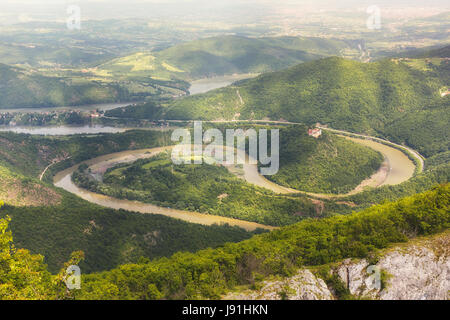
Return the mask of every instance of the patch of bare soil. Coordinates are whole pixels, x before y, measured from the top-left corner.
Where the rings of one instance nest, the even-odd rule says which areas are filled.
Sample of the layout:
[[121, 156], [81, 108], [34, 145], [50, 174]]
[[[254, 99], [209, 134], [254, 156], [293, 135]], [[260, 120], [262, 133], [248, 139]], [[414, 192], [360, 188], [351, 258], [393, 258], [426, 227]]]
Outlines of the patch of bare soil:
[[17, 178], [12, 178], [0, 177], [0, 199], [9, 205], [18, 206], [47, 206], [59, 204], [62, 196], [52, 189], [40, 184], [33, 182], [24, 182]]

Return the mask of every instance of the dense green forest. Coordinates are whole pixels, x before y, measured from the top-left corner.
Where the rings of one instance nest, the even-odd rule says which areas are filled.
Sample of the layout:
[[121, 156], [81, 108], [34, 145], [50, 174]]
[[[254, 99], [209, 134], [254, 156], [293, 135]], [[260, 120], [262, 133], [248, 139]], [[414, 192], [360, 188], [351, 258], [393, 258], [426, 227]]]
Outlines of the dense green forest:
[[[267, 234], [259, 235], [237, 244], [227, 244], [219, 248], [202, 250], [196, 253], [179, 252], [168, 258], [157, 259], [152, 261], [142, 261], [138, 264], [127, 264], [110, 271], [82, 276], [82, 290], [63, 294], [61, 275], [52, 277], [44, 265], [42, 256], [32, 255], [26, 250], [11, 250], [12, 236], [7, 230], [9, 220], [0, 218], [0, 298], [55, 299], [73, 298], [80, 299], [188, 299], [209, 298], [216, 299], [237, 285], [252, 284], [270, 275], [290, 276], [300, 267], [323, 265], [350, 257], [361, 258], [369, 256], [393, 243], [404, 242], [411, 238], [434, 234], [446, 230], [450, 225], [450, 186], [447, 184], [426, 192], [392, 203], [386, 203], [349, 216], [340, 216], [319, 220], [311, 219]], [[83, 252], [75, 252], [68, 263], [77, 264], [83, 257]], [[26, 260], [28, 267], [22, 267]]]
[[65, 194], [60, 205], [31, 207], [13, 207], [7, 206], [0, 209], [0, 218], [9, 215], [12, 219], [10, 227], [13, 232], [16, 246], [29, 249], [34, 253], [39, 253], [45, 256], [45, 263], [49, 265], [49, 270], [54, 273], [58, 271], [69, 258], [72, 252], [82, 250], [86, 257], [80, 265], [84, 273], [107, 270], [125, 263], [135, 263], [150, 258], [169, 256], [181, 250], [193, 252], [201, 249], [218, 246], [230, 242], [238, 242], [250, 237], [255, 234], [236, 227], [222, 226], [204, 226], [185, 222], [158, 215], [134, 213], [103, 208], [83, 201], [71, 195]]
[[306, 126], [293, 126], [280, 132], [280, 169], [278, 174], [266, 177], [279, 184], [299, 190], [320, 193], [333, 193], [340, 194], [349, 192], [359, 185], [362, 181], [370, 176], [379, 169], [383, 160], [383, 156], [374, 150], [325, 132], [317, 139], [308, 136]]
[[312, 219], [236, 244], [228, 244], [221, 248], [204, 250], [195, 254], [178, 253], [168, 259], [156, 260], [146, 264], [126, 265], [109, 272], [85, 276], [83, 288], [77, 297], [83, 299], [161, 299], [218, 298], [228, 289], [240, 284], [251, 284], [257, 279], [272, 274], [290, 276], [298, 267], [322, 265], [350, 257], [360, 258], [366, 257], [375, 250], [387, 247], [391, 243], [407, 241], [409, 238], [437, 233], [449, 227], [450, 222], [449, 199], [450, 187], [446, 185], [424, 193], [392, 203], [376, 206], [361, 212], [346, 216], [340, 216], [319, 220]]
[[[334, 57], [306, 63], [278, 72], [265, 74], [254, 79], [241, 81], [237, 84], [200, 95], [180, 99], [167, 106], [157, 116], [169, 119], [201, 119], [205, 120], [220, 119], [259, 119], [286, 120], [311, 124], [318, 122], [329, 125], [334, 128], [383, 136], [387, 131], [392, 132], [396, 124], [401, 123], [404, 116], [418, 121], [418, 126], [436, 128], [440, 131], [444, 130], [442, 122], [439, 118], [439, 108], [426, 106], [445, 106], [445, 98], [441, 97], [440, 90], [448, 85], [446, 76], [449, 62], [442, 58], [423, 69], [400, 60], [388, 59], [366, 64]], [[425, 150], [430, 147], [427, 139], [417, 140], [417, 146]], [[431, 148], [442, 148], [435, 143]], [[436, 139], [442, 139], [438, 134]]]
[[78, 73], [80, 74], [55, 75], [49, 74], [44, 75], [32, 69], [27, 69], [0, 64], [0, 87], [5, 88], [0, 96], [0, 109], [10, 109], [22, 107], [53, 107], [85, 105], [91, 104], [117, 102], [142, 101], [149, 97], [162, 98], [182, 94], [187, 90], [188, 84], [182, 81], [163, 81], [150, 79], [138, 80], [129, 79], [122, 81], [111, 79], [103, 79], [93, 75]]
[[121, 78], [126, 74], [135, 77], [150, 76], [156, 79], [178, 79], [189, 80], [217, 76], [248, 73], [261, 73], [278, 70], [304, 62], [317, 59], [325, 56], [351, 54], [356, 54], [356, 42], [334, 39], [293, 37], [251, 38], [231, 35], [206, 38], [179, 44], [163, 50], [147, 53], [141, 52], [112, 60], [98, 66], [98, 73], [107, 73]]
[[422, 192], [429, 189], [435, 185], [448, 183], [450, 179], [450, 165], [447, 161], [446, 163], [430, 168], [426, 171], [417, 175], [409, 180], [399, 185], [387, 186], [383, 186], [375, 189], [367, 190], [349, 197], [340, 199], [342, 201], [349, 201], [355, 204], [358, 209], [366, 208], [384, 201], [394, 201], [406, 196], [407, 196]]
[[[52, 166], [45, 177], [50, 178], [53, 173], [76, 164], [82, 161], [106, 154], [127, 150], [148, 148], [171, 145], [170, 132], [166, 132], [146, 130], [131, 130], [123, 133], [90, 135], [52, 136], [40, 136], [7, 132], [0, 132], [0, 164], [17, 172], [28, 176], [37, 178], [44, 168], [56, 161], [61, 161]], [[51, 178], [46, 181], [51, 182]]]
[[[177, 13], [192, 5], [157, 4], [158, 9], [169, 13], [165, 22], [157, 12], [141, 13], [148, 18], [101, 20], [109, 14], [103, 11], [94, 21], [83, 14], [83, 28], [73, 33], [63, 21], [37, 21], [35, 16], [0, 13], [4, 21], [0, 22], [0, 125], [29, 126], [104, 124], [124, 128], [136, 127], [155, 130], [131, 130], [123, 133], [58, 136], [37, 136], [0, 131], [0, 299], [109, 299], [220, 299], [229, 291], [245, 287], [260, 288], [263, 280], [292, 276], [305, 267], [324, 280], [336, 298], [342, 298], [336, 290], [350, 291], [330, 268], [348, 258], [366, 258], [371, 262], [378, 260], [380, 251], [414, 239], [450, 231], [450, 132], [450, 46], [438, 47], [449, 41], [449, 11], [433, 17], [411, 18], [409, 8], [403, 22], [383, 18], [383, 29], [369, 32], [360, 13], [320, 11], [320, 24], [315, 14], [308, 14], [305, 21], [278, 17], [292, 15], [289, 8], [279, 4], [261, 6], [247, 17], [248, 4], [216, 14], [193, 13], [184, 18]], [[54, 174], [90, 159], [115, 152], [173, 145], [172, 128], [189, 126], [190, 120], [204, 120], [203, 129], [280, 129], [280, 171], [266, 179], [303, 192], [281, 195], [245, 182], [243, 166], [195, 165], [173, 165], [169, 152], [102, 170], [82, 163], [71, 178], [80, 187], [109, 196], [155, 204], [159, 206], [239, 219], [277, 227], [271, 232], [261, 229], [250, 232], [230, 225], [199, 225], [165, 216], [112, 209], [96, 205], [53, 185]], [[414, 149], [423, 156], [424, 166], [415, 158], [416, 172], [407, 182], [375, 188], [366, 187], [361, 193], [338, 197], [311, 193], [341, 194], [349, 192], [378, 169], [383, 160], [382, 154], [325, 130], [317, 140], [306, 133], [317, 125], [379, 137]], [[14, 113], [5, 109], [73, 106], [130, 101], [128, 106], [92, 115], [90, 111], [48, 111]], [[216, 76], [239, 80], [227, 87], [190, 96], [188, 88], [201, 78], [200, 87]], [[62, 278], [68, 265], [80, 265], [83, 276], [81, 290], [68, 290]], [[383, 284], [390, 275], [382, 269]], [[11, 24], [16, 19], [31, 22]], [[277, 6], [277, 12], [264, 12]]]
[[[177, 119], [215, 119], [219, 118], [232, 119], [236, 111], [241, 113], [241, 119], [262, 119], [267, 116], [274, 120], [282, 119], [310, 123], [320, 122], [329, 124], [333, 127], [363, 131], [380, 125], [405, 111], [416, 110], [429, 103], [430, 98], [439, 99], [439, 82], [432, 84], [432, 76], [409, 67], [405, 64], [387, 60], [366, 64], [334, 57], [306, 63], [278, 72], [266, 74], [254, 79], [244, 81], [239, 85], [217, 90], [200, 96], [190, 97], [175, 102], [167, 111], [166, 118]], [[237, 91], [238, 89], [244, 103], [240, 103]]]
[[275, 38], [250, 38], [234, 36], [222, 36], [184, 43], [162, 50], [151, 52], [139, 52], [109, 60], [115, 55], [109, 51], [95, 53], [75, 47], [30, 47], [14, 45], [0, 47], [0, 87], [7, 88], [0, 97], [0, 108], [71, 106], [115, 102], [143, 101], [147, 99], [165, 99], [184, 95], [188, 90], [189, 84], [185, 81], [219, 75], [242, 73], [258, 73], [277, 70], [303, 62], [355, 50], [356, 44], [350, 41], [314, 38], [285, 37]]

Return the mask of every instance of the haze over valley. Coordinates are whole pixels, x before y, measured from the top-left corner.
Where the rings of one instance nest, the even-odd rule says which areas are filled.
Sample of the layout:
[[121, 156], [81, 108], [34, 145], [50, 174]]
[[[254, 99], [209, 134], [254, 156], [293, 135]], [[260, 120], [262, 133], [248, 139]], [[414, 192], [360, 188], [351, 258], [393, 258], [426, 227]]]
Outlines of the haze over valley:
[[[0, 4], [0, 300], [188, 300], [316, 300], [446, 300], [450, 299], [448, 230], [450, 223], [450, 135], [450, 7], [448, 1], [355, 1], [190, 0], [70, 1], [42, 0], [3, 0]], [[297, 308], [304, 306], [297, 301], [287, 305]]]

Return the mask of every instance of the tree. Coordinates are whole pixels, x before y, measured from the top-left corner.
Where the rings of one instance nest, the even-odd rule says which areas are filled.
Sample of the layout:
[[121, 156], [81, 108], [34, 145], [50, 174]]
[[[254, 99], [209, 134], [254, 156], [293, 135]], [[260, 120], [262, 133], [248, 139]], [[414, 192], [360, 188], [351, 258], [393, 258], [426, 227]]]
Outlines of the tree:
[[[65, 290], [63, 269], [59, 275], [55, 277], [48, 271], [42, 255], [33, 255], [27, 250], [14, 248], [11, 231], [8, 230], [8, 225], [11, 219], [8, 215], [5, 219], [0, 219], [0, 300], [43, 300], [64, 299], [71, 298], [71, 294]], [[67, 266], [78, 263], [83, 257], [83, 252], [77, 252], [72, 254], [71, 260], [65, 264]], [[0, 208], [4, 203], [0, 201]]]

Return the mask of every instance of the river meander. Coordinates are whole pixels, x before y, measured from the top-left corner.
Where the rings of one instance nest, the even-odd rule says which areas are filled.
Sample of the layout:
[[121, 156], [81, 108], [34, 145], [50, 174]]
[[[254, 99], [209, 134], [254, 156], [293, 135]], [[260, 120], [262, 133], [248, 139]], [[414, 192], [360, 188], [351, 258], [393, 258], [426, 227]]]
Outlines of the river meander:
[[[72, 173], [78, 168], [79, 164], [58, 173], [54, 178], [55, 186], [62, 188], [92, 203], [109, 208], [120, 209], [147, 214], [159, 214], [193, 223], [205, 225], [222, 224], [227, 224], [240, 227], [250, 231], [259, 228], [271, 230], [275, 228], [255, 223], [241, 220], [195, 212], [180, 210], [134, 201], [118, 199], [88, 191], [77, 187], [71, 180]], [[409, 179], [413, 176], [415, 168], [414, 163], [402, 152], [392, 147], [370, 140], [355, 138], [348, 138], [355, 142], [368, 146], [382, 153], [385, 157], [385, 162], [380, 170], [384, 170], [383, 174], [377, 173], [370, 179], [369, 183], [363, 181], [364, 186], [377, 187], [383, 185], [393, 185], [401, 183]], [[131, 163], [139, 159], [152, 157], [164, 151], [172, 149], [170, 146], [157, 148], [126, 151], [102, 156], [83, 162], [89, 166], [93, 172], [103, 173], [108, 169], [120, 163]], [[244, 164], [240, 175], [238, 167], [230, 167], [229, 170], [245, 179], [249, 183], [265, 188], [277, 193], [286, 194], [299, 193], [300, 191], [284, 187], [272, 182], [261, 176], [256, 165]], [[327, 198], [338, 198], [348, 195], [322, 195], [306, 193], [312, 196]], [[357, 189], [352, 194], [362, 191], [363, 188]]]

